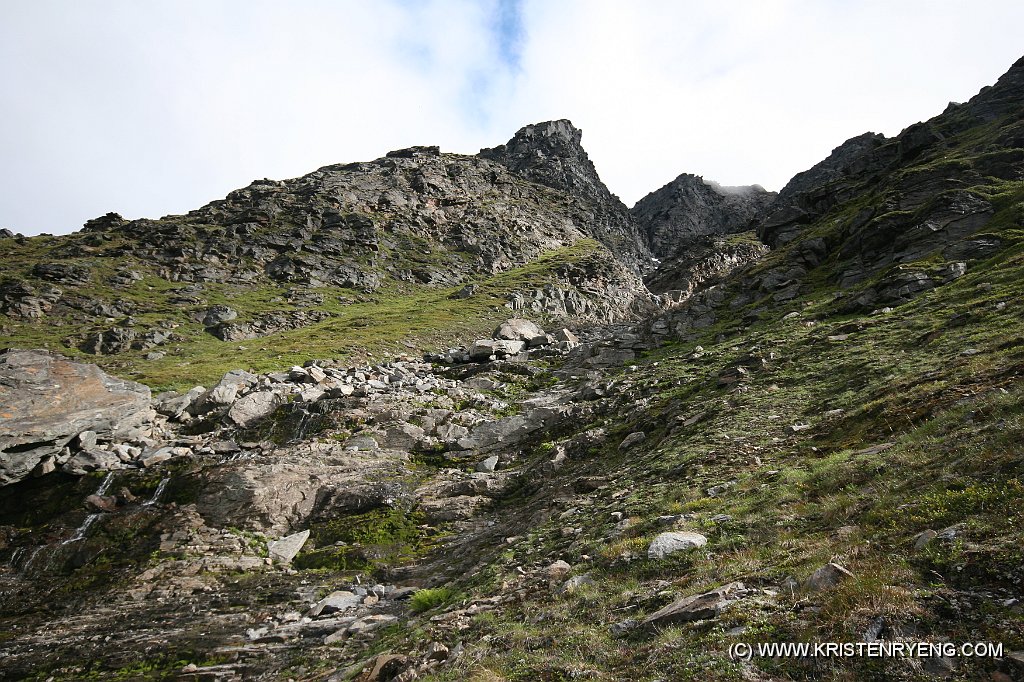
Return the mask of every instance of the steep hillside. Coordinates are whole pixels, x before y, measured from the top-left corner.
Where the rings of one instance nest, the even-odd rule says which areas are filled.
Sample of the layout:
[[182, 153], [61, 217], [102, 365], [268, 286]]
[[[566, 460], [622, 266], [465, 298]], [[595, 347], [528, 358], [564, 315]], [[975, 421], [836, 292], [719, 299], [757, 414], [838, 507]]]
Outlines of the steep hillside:
[[[99, 356], [100, 364], [158, 387], [212, 380], [235, 365], [267, 369], [311, 358], [374, 351], [423, 348], [489, 329], [515, 307], [525, 305], [536, 313], [601, 323], [626, 318], [650, 303], [637, 274], [647, 254], [626, 209], [605, 190], [579, 144], [581, 133], [566, 121], [535, 126], [556, 131], [540, 140], [519, 133], [508, 145], [519, 156], [532, 159], [529, 166], [479, 157], [440, 153], [436, 146], [398, 150], [372, 162], [330, 166], [292, 181], [261, 180], [186, 215], [128, 221], [113, 213], [88, 222], [82, 231], [64, 237], [3, 238], [3, 279], [0, 283], [0, 347], [43, 347]], [[573, 176], [576, 160], [594, 192], [575, 193], [577, 185], [556, 179]], [[571, 157], [549, 155], [555, 143]]]
[[[993, 86], [890, 140], [874, 134], [854, 138], [782, 190], [752, 229], [707, 237], [710, 247], [678, 254], [681, 270], [644, 272], [665, 307], [638, 315], [634, 300], [647, 300], [636, 278], [650, 249], [626, 247], [640, 224], [603, 187], [565, 122], [527, 126], [508, 144], [472, 158], [404, 151], [396, 163], [477, 167], [511, 182], [502, 209], [473, 199], [456, 210], [485, 212], [490, 230], [508, 215], [521, 215], [525, 244], [479, 247], [445, 284], [404, 281], [409, 251], [398, 243], [428, 204], [410, 185], [388, 199], [395, 231], [382, 230], [365, 270], [382, 278], [372, 293], [344, 290], [363, 319], [336, 317], [243, 345], [294, 343], [294, 352], [250, 373], [223, 352], [239, 343], [209, 347], [206, 386], [153, 396], [142, 386], [45, 352], [0, 353], [0, 444], [5, 484], [0, 488], [0, 638], [4, 675], [15, 679], [344, 680], [903, 680], [1024, 678], [1024, 323], [1024, 58]], [[115, 246], [131, 225], [104, 225], [65, 240], [16, 240], [11, 268], [30, 275], [31, 295], [5, 294], [14, 338], [52, 340], [64, 293], [49, 303], [44, 294], [92, 263], [85, 286], [99, 286], [104, 259], [80, 251]], [[394, 335], [404, 320], [464, 335], [460, 346], [367, 362], [323, 357], [287, 369], [279, 364], [367, 328], [377, 341]], [[275, 255], [222, 257], [218, 266], [252, 274], [248, 285], [198, 280], [207, 302], [165, 302], [212, 318], [211, 330], [254, 321], [215, 320], [221, 308], [275, 277], [274, 259], [320, 258], [304, 237]], [[731, 655], [737, 645], [775, 642], [924, 645], [910, 655]], [[150, 309], [131, 292], [175, 290], [169, 257], [198, 278], [194, 256], [156, 249], [131, 262], [148, 278], [122, 288], [140, 327]], [[221, 236], [216, 204], [167, 224]], [[330, 292], [341, 259], [300, 267], [324, 273], [298, 290]], [[322, 171], [350, 190], [388, 166], [386, 158], [367, 171]], [[958, 646], [966, 642], [998, 644], [996, 651], [968, 658]], [[147, 366], [131, 351], [120, 356], [126, 375]], [[480, 328], [516, 310], [516, 318], [477, 339]], [[166, 362], [190, 384], [186, 355]], [[235, 299], [212, 299], [217, 286], [237, 286]], [[255, 224], [253, 244], [277, 234]], [[452, 231], [431, 241], [454, 250]], [[685, 230], [686, 214], [666, 228]]]

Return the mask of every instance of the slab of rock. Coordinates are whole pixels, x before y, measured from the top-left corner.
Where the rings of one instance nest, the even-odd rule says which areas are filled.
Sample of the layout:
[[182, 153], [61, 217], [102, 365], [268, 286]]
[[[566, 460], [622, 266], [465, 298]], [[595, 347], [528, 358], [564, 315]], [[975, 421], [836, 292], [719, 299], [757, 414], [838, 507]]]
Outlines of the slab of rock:
[[293, 534], [279, 540], [268, 543], [268, 552], [271, 559], [279, 563], [290, 563], [302, 548], [310, 535], [310, 530], [305, 530], [300, 532]]
[[661, 533], [654, 539], [648, 548], [648, 559], [662, 559], [672, 554], [704, 546], [707, 542], [707, 538], [699, 533], [684, 531]]
[[619, 445], [619, 450], [624, 451], [628, 450], [640, 442], [646, 439], [646, 433], [640, 431], [636, 432], [633, 432], [627, 435]]
[[0, 485], [10, 484], [29, 476], [38, 463], [48, 456], [56, 456], [76, 436], [85, 431], [95, 432], [100, 440], [111, 441], [152, 420], [154, 413], [150, 407], [150, 390], [143, 385], [109, 376], [94, 365], [73, 362], [59, 355], [41, 351], [10, 350], [0, 355]]
[[475, 468], [477, 472], [491, 473], [495, 471], [499, 460], [498, 456], [495, 455], [478, 462]]
[[514, 340], [502, 340], [482, 339], [474, 342], [468, 350], [469, 357], [475, 361], [487, 361], [491, 356], [500, 357], [519, 354], [527, 345], [522, 341]]
[[313, 617], [348, 611], [356, 608], [362, 603], [363, 597], [348, 591], [335, 591], [322, 599], [310, 610], [309, 615]]
[[831, 562], [815, 571], [804, 583], [804, 588], [809, 591], [816, 592], [828, 589], [853, 576], [853, 574], [845, 568], [838, 564]]
[[705, 593], [685, 597], [674, 602], [647, 617], [640, 625], [647, 627], [663, 627], [675, 624], [716, 618], [724, 608], [735, 601], [745, 589], [744, 583], [733, 582]]

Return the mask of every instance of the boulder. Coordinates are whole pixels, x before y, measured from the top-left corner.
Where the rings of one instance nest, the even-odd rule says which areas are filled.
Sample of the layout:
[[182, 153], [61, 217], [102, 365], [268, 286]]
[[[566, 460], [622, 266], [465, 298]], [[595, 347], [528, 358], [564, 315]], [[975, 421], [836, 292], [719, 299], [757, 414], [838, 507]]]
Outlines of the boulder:
[[[9, 350], [0, 356], [0, 486], [26, 478], [45, 457], [58, 455], [73, 438], [86, 431], [95, 432], [100, 440], [109, 441], [125, 436], [153, 419], [149, 389], [141, 384], [111, 377], [94, 365], [73, 362], [59, 355], [41, 351]], [[116, 455], [104, 453], [71, 468], [78, 471], [90, 466], [121, 465]]]
[[232, 404], [228, 412], [228, 418], [238, 426], [245, 428], [254, 422], [267, 416], [274, 412], [285, 401], [281, 395], [273, 391], [257, 391], [243, 397]]
[[500, 358], [509, 355], [515, 355], [522, 351], [526, 345], [523, 341], [513, 340], [504, 340], [482, 339], [474, 342], [470, 347], [468, 351], [469, 357], [473, 360], [478, 362], [488, 360], [492, 356]]
[[310, 530], [305, 530], [300, 532], [290, 535], [279, 540], [268, 543], [268, 553], [270, 558], [274, 561], [280, 563], [290, 563], [302, 548], [306, 542], [310, 534]]
[[233, 320], [239, 316], [236, 310], [224, 305], [213, 305], [206, 311], [202, 322], [205, 327], [213, 327], [219, 324]]
[[536, 324], [528, 320], [515, 318], [506, 320], [494, 332], [492, 336], [496, 339], [524, 342], [529, 347], [536, 347], [547, 345], [549, 341], [547, 334]]
[[[344, 612], [355, 609], [361, 604], [363, 597], [348, 591], [336, 591], [331, 593], [322, 599], [310, 610], [309, 615], [313, 617], [335, 613]], [[309, 531], [305, 531], [307, 535]]]
[[650, 545], [648, 549], [648, 559], [662, 559], [672, 554], [704, 546], [707, 542], [707, 538], [699, 533], [684, 531], [678, 532], [667, 532], [659, 534]]

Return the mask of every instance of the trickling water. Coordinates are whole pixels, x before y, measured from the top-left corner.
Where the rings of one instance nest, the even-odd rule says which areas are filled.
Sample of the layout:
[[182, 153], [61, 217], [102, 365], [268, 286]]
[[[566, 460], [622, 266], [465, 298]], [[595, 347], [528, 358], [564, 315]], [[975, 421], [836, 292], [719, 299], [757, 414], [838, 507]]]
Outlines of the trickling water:
[[30, 569], [39, 553], [48, 546], [46, 545], [39, 545], [33, 552], [23, 566], [22, 571], [27, 573]]
[[113, 482], [115, 475], [113, 471], [108, 472], [108, 473], [95, 493], [95, 494], [99, 496], [103, 496], [106, 494]]
[[87, 517], [83, 523], [77, 530], [74, 536], [61, 542], [61, 545], [67, 545], [80, 540], [84, 539], [89, 529], [99, 517], [100, 513], [92, 513]]
[[142, 505], [145, 506], [150, 506], [154, 505], [158, 502], [166, 488], [170, 480], [170, 477], [164, 477], [160, 482], [155, 492], [151, 498]]

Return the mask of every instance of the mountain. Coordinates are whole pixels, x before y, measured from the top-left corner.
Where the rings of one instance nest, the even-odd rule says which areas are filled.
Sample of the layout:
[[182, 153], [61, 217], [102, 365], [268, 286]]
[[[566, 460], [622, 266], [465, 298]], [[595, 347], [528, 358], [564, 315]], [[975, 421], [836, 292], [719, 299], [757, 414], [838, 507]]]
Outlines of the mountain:
[[[278, 183], [264, 180], [185, 216], [138, 222], [107, 216], [66, 237], [0, 237], [5, 273], [0, 388], [0, 637], [4, 676], [16, 679], [342, 680], [787, 679], [1018, 679], [1023, 676], [1024, 340], [1024, 58], [990, 88], [891, 139], [872, 133], [851, 139], [773, 196], [755, 187], [733, 192], [686, 174], [627, 210], [601, 182], [568, 121], [525, 126], [505, 145], [463, 157], [424, 146]], [[913, 656], [735, 656], [736, 644], [840, 642], [881, 651], [914, 645]], [[984, 655], [966, 657], [962, 643], [985, 643]]]
[[[272, 337], [259, 348], [244, 348], [232, 353], [231, 362], [266, 370], [280, 365], [283, 353], [300, 360], [396, 347], [397, 336], [426, 351], [443, 337], [452, 339], [489, 328], [522, 305], [536, 314], [605, 322], [628, 318], [652, 302], [638, 275], [649, 262], [647, 249], [625, 207], [606, 190], [579, 144], [581, 133], [566, 120], [524, 128], [505, 146], [473, 156], [441, 153], [436, 146], [394, 151], [376, 161], [329, 166], [292, 181], [261, 180], [183, 216], [128, 221], [113, 213], [88, 222], [81, 231], [65, 237], [6, 238], [3, 277], [0, 281], [1, 344], [65, 349], [74, 356], [97, 355], [103, 367], [130, 372], [133, 378], [168, 387], [215, 379], [224, 372], [225, 344]], [[310, 345], [309, 338], [335, 337], [323, 345]], [[349, 325], [356, 325], [359, 339], [350, 338]]]

